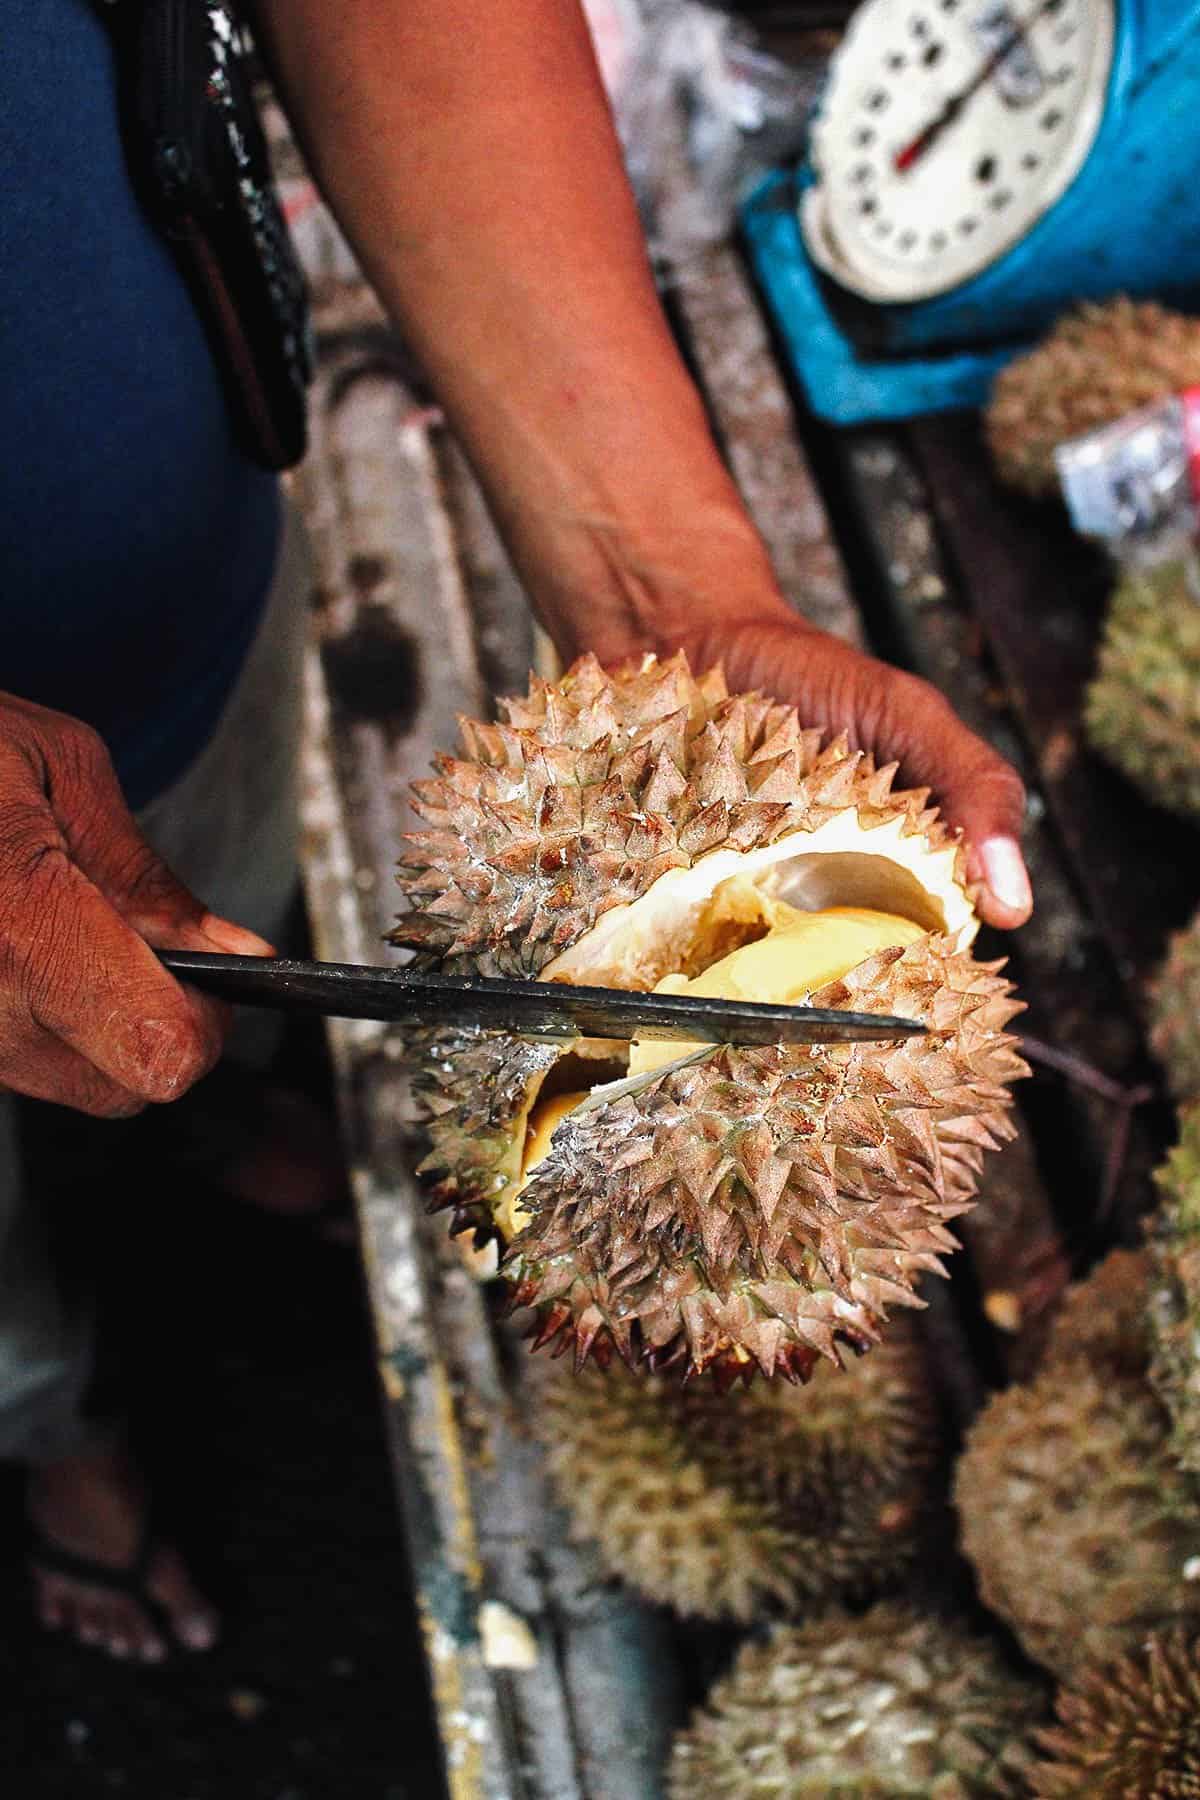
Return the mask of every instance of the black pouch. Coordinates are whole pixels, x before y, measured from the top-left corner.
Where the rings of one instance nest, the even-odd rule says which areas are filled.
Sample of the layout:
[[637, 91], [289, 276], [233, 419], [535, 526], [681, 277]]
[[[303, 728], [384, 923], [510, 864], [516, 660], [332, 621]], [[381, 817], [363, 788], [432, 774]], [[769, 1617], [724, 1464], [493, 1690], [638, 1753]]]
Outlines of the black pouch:
[[240, 443], [253, 460], [274, 471], [287, 468], [301, 459], [307, 444], [306, 403], [314, 356], [305, 284], [273, 185], [267, 150], [253, 95], [250, 48], [242, 23], [227, 0], [111, 0], [101, 8], [110, 20], [116, 45], [123, 129], [132, 178], [145, 207], [168, 239], [204, 322], [223, 381]]

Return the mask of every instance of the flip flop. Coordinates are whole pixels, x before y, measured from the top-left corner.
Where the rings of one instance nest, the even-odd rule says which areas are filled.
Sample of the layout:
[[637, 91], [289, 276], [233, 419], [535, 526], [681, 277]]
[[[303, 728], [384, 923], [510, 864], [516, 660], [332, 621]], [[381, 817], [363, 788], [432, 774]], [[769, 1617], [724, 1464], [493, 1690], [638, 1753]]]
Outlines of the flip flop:
[[130, 1599], [139, 1607], [164, 1644], [177, 1648], [186, 1648], [173, 1630], [167, 1610], [154, 1596], [148, 1585], [151, 1566], [156, 1555], [163, 1547], [155, 1532], [153, 1517], [147, 1512], [133, 1557], [125, 1564], [116, 1566], [68, 1549], [56, 1543], [30, 1522], [27, 1526], [26, 1561], [31, 1570]]

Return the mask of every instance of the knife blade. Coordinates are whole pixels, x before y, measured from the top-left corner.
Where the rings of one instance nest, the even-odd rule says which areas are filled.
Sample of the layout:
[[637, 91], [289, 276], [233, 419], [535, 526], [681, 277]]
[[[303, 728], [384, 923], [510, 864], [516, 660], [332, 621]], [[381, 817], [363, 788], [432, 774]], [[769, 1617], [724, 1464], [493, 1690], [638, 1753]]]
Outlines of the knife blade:
[[412, 1027], [451, 1026], [549, 1038], [584, 1036], [626, 1042], [635, 1037], [744, 1045], [890, 1041], [922, 1035], [926, 1028], [920, 1022], [891, 1016], [686, 995], [660, 994], [500, 978], [456, 977], [398, 968], [169, 950], [156, 952], [164, 966], [178, 978], [228, 1001], [308, 1014], [378, 1020]]

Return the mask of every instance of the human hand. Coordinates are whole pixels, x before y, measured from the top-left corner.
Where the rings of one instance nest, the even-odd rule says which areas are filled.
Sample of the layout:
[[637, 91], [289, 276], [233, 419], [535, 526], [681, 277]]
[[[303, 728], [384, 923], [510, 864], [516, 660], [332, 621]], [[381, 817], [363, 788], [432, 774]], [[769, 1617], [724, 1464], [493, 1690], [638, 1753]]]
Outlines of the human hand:
[[848, 734], [852, 746], [872, 751], [878, 762], [899, 762], [899, 779], [907, 786], [927, 787], [948, 823], [961, 827], [967, 844], [969, 880], [980, 885], [977, 907], [985, 922], [1007, 930], [1023, 924], [1032, 911], [1032, 894], [1019, 840], [1024, 807], [1024, 786], [1013, 767], [962, 723], [943, 696], [927, 682], [879, 661], [806, 624], [782, 605], [745, 619], [732, 612], [685, 625], [655, 647], [661, 653], [682, 648], [696, 670], [722, 663], [732, 691], [760, 689], [796, 706], [804, 723]]
[[205, 911], [143, 840], [125, 805], [109, 756], [97, 734], [75, 720], [8, 695], [0, 695], [0, 1086], [99, 1116], [122, 1117], [177, 1097], [212, 1066], [221, 1051], [228, 1009], [174, 982], [151, 952], [150, 946], [269, 955], [271, 947], [256, 935]]

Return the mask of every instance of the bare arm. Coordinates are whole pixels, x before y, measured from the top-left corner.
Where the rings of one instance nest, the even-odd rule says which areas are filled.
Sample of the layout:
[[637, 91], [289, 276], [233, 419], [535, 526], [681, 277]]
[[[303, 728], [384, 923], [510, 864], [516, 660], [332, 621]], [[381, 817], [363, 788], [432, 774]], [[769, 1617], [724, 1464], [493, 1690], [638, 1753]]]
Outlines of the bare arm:
[[588, 647], [610, 663], [641, 649], [687, 648], [697, 661], [723, 659], [733, 682], [756, 680], [888, 758], [900, 758], [907, 779], [930, 784], [976, 845], [976, 873], [992, 888], [983, 908], [996, 924], [1016, 924], [1028, 911], [1027, 883], [1015, 842], [1022, 802], [1018, 777], [923, 684], [849, 650], [799, 621], [779, 593], [762, 546], [713, 445], [705, 415], [662, 316], [582, 11], [576, 0], [340, 0], [258, 0], [258, 13], [282, 93], [315, 173], [387, 308], [416, 352], [474, 464], [534, 605], [566, 657]]

